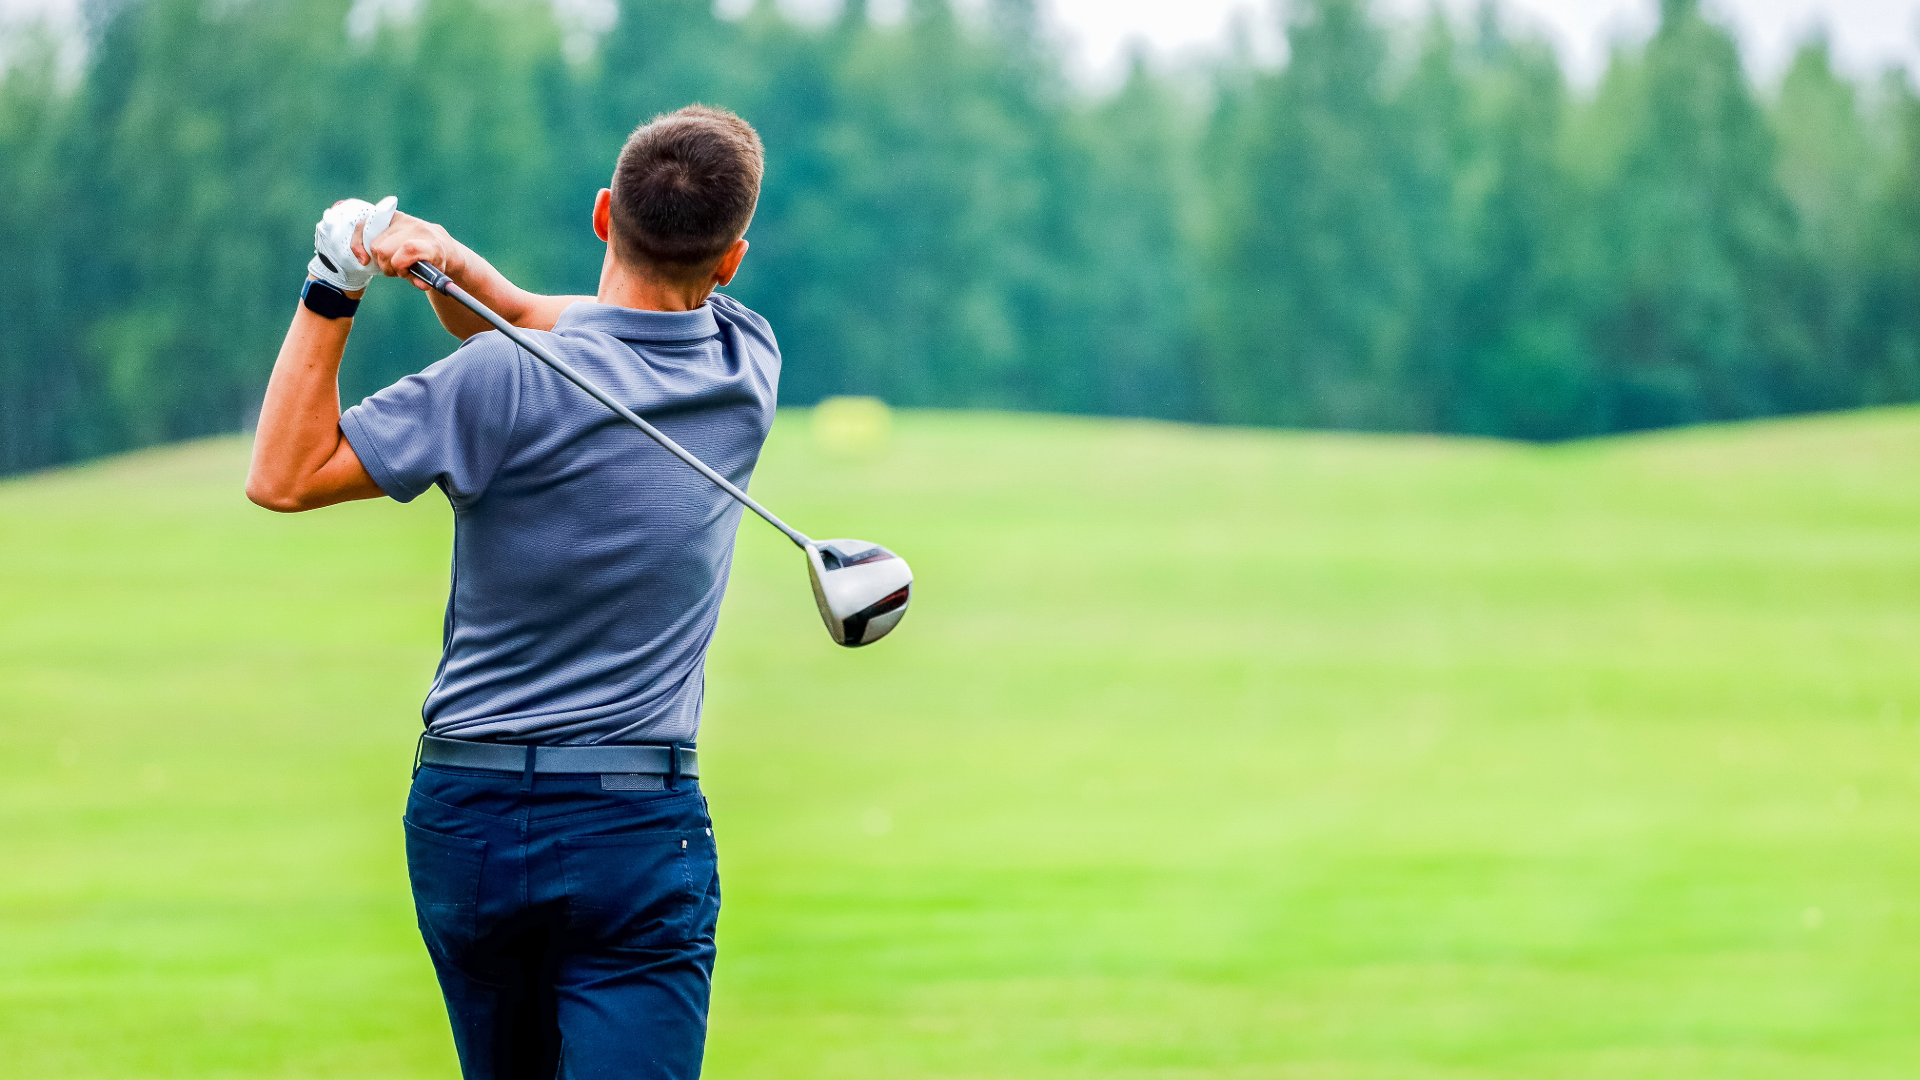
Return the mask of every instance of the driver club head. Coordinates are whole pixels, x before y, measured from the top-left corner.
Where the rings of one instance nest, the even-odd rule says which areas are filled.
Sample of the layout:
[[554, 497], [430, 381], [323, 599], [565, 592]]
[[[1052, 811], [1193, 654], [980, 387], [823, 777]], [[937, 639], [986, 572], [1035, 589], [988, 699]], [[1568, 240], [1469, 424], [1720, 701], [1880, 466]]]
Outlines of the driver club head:
[[861, 540], [840, 539], [811, 542], [806, 548], [812, 587], [821, 616], [835, 642], [848, 648], [868, 645], [886, 635], [903, 619], [910, 601], [912, 574], [906, 562], [884, 547]]

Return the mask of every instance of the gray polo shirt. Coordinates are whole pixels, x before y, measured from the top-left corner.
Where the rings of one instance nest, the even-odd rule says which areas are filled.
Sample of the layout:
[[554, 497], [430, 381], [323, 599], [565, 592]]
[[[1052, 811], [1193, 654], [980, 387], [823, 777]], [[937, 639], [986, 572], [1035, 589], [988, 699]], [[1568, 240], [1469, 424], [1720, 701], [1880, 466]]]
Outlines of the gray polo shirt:
[[[453, 568], [441, 663], [422, 710], [433, 735], [482, 740], [568, 744], [694, 741], [702, 712], [704, 662], [726, 583], [741, 508], [713, 485], [496, 331], [475, 335], [447, 358], [346, 410], [339, 427], [383, 492], [403, 503], [438, 485], [455, 513]], [[548, 349], [745, 489], [774, 415], [780, 357], [767, 321], [727, 296], [717, 294], [693, 312], [650, 312], [592, 303], [569, 306], [551, 333], [530, 332]]]

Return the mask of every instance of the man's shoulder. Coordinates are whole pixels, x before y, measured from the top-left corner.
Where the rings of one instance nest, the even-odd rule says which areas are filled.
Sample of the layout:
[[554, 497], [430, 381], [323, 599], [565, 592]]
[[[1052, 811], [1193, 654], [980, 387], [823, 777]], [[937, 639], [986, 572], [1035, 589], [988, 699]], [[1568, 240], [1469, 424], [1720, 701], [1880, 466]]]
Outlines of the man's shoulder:
[[[498, 330], [489, 330], [469, 336], [447, 357], [447, 361], [457, 361], [473, 363], [510, 363], [518, 358], [522, 350], [518, 345]], [[545, 335], [539, 331], [522, 331], [531, 334]]]
[[[469, 336], [449, 354], [421, 374], [471, 384], [501, 385], [519, 381], [521, 367], [530, 357], [520, 346], [497, 330], [490, 330]], [[523, 331], [538, 340], [549, 335], [539, 331]]]
[[732, 297], [716, 291], [710, 295], [708, 303], [724, 336], [728, 330], [734, 331], [734, 340], [744, 343], [745, 359], [762, 372], [769, 381], [776, 380], [781, 363], [781, 353], [778, 341], [768, 321], [762, 316]]
[[713, 309], [717, 320], [748, 326], [772, 339], [771, 326], [765, 318], [730, 295], [716, 291], [710, 294], [708, 302]]

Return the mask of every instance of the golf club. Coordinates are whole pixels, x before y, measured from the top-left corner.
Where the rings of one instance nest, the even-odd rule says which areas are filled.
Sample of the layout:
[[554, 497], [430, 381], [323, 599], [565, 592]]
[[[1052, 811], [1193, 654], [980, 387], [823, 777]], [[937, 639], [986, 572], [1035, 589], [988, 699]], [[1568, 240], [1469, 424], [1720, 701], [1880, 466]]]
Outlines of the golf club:
[[812, 587], [820, 615], [835, 643], [849, 647], [865, 646], [883, 637], [903, 620], [911, 596], [912, 574], [906, 562], [884, 547], [864, 541], [848, 539], [815, 541], [793, 528], [681, 446], [471, 296], [435, 266], [416, 261], [408, 272], [440, 293], [459, 301], [519, 346], [603, 404], [790, 538], [806, 554]]

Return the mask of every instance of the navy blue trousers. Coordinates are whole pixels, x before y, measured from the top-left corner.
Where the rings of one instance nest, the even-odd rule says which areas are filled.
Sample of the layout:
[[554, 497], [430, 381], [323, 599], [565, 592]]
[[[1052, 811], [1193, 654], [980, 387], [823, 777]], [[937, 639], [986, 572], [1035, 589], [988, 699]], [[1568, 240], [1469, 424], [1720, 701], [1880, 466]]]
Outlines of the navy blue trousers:
[[701, 1072], [720, 897], [715, 846], [705, 801], [694, 780], [680, 779], [677, 791], [603, 791], [600, 775], [539, 775], [529, 792], [518, 774], [425, 765], [416, 773], [405, 816], [406, 850], [419, 925], [443, 989], [463, 1076], [473, 1080], [691, 1080]]

